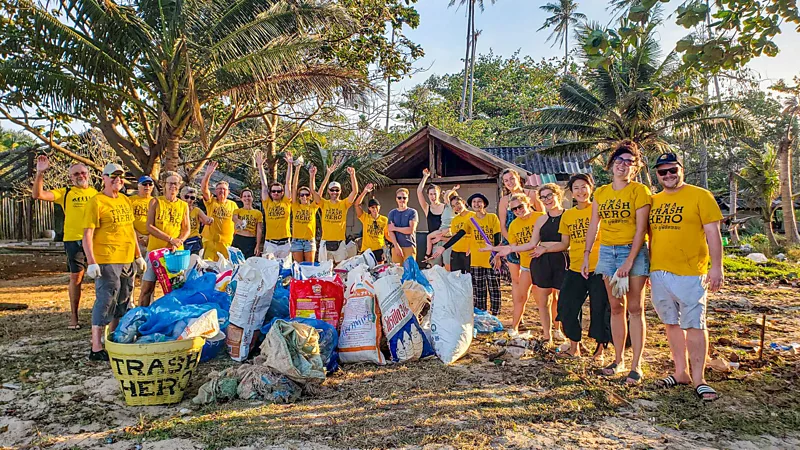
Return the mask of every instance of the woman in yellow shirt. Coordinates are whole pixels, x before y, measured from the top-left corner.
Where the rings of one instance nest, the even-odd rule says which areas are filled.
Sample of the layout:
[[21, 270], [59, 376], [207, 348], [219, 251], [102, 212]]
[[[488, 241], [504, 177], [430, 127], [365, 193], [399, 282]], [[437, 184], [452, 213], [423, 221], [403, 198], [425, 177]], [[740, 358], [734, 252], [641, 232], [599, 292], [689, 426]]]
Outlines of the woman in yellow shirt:
[[[646, 334], [646, 324], [644, 314], [644, 289], [649, 273], [649, 256], [645, 243], [649, 214], [652, 202], [650, 191], [645, 185], [631, 180], [642, 167], [642, 157], [637, 144], [627, 140], [619, 143], [614, 149], [606, 166], [613, 176], [612, 183], [598, 188], [594, 195], [591, 220], [587, 234], [581, 273], [586, 278], [590, 273], [590, 254], [599, 230], [600, 246], [598, 262], [594, 272], [603, 275], [611, 308], [611, 327], [615, 353], [615, 361], [601, 371], [606, 377], [624, 373], [625, 369], [623, 358], [628, 329], [626, 321], [626, 310], [630, 323], [630, 333], [633, 352], [632, 365], [625, 382], [629, 384], [641, 383], [642, 373], [640, 365]], [[622, 287], [628, 280], [630, 288], [626, 293], [613, 289], [612, 278], [622, 279]]]
[[[183, 243], [190, 234], [190, 222], [188, 204], [177, 197], [182, 183], [181, 177], [175, 172], [169, 171], [164, 173], [164, 195], [151, 199], [148, 211], [147, 222], [149, 237], [147, 253], [167, 247], [171, 250], [183, 249]], [[157, 277], [149, 257], [146, 257], [147, 268], [142, 278], [142, 283], [139, 300], [139, 306], [149, 306], [152, 301]]]
[[386, 243], [389, 238], [388, 229], [388, 217], [380, 214], [380, 204], [377, 199], [372, 198], [368, 202], [368, 213], [364, 212], [361, 206], [363, 200], [367, 193], [372, 192], [374, 187], [372, 183], [368, 183], [355, 201], [357, 218], [362, 224], [362, 240], [360, 252], [365, 252], [368, 248], [375, 256], [377, 263], [381, 264], [385, 262], [385, 250]]
[[124, 188], [124, 170], [119, 164], [108, 163], [102, 172], [103, 189], [86, 204], [83, 240], [83, 244], [89, 266], [86, 271], [87, 276], [94, 279], [96, 296], [92, 311], [91, 350], [88, 358], [93, 361], [108, 361], [109, 357], [103, 346], [101, 339], [104, 329], [107, 325], [110, 331], [114, 331], [120, 319], [126, 312], [131, 301], [136, 270], [143, 272], [145, 263], [142, 257], [133, 226], [134, 218], [130, 200], [119, 192]]
[[204, 231], [206, 238], [204, 242], [204, 257], [212, 261], [218, 261], [218, 254], [229, 257], [228, 247], [232, 244], [235, 226], [233, 219], [233, 213], [238, 207], [237, 203], [227, 199], [229, 192], [229, 186], [227, 182], [223, 181], [216, 183], [213, 197], [209, 188], [210, 178], [218, 166], [218, 162], [210, 161], [201, 183], [201, 189], [207, 213], [211, 222]]
[[233, 216], [233, 220], [236, 226], [233, 242], [233, 247], [237, 248], [241, 250], [245, 258], [249, 258], [253, 256], [260, 256], [264, 228], [263, 227], [263, 215], [260, 211], [253, 208], [253, 192], [249, 189], [243, 189], [241, 196], [243, 207], [235, 210]]
[[154, 186], [154, 181], [149, 175], [144, 175], [139, 178], [137, 182], [137, 194], [129, 197], [133, 209], [134, 219], [134, 228], [137, 234], [137, 238], [142, 254], [146, 253], [148, 241], [149, 232], [147, 228], [147, 217], [149, 205], [153, 197]]
[[210, 224], [209, 218], [196, 204], [197, 196], [197, 192], [193, 187], [185, 186], [181, 191], [181, 199], [187, 203], [189, 211], [190, 227], [190, 232], [188, 237], [184, 242], [184, 248], [191, 251], [192, 254], [198, 254], [202, 248], [201, 225], [205, 226]]
[[316, 216], [319, 206], [312, 201], [312, 192], [316, 190], [315, 181], [316, 167], [312, 166], [309, 170], [309, 187], [305, 186], [298, 188], [300, 171], [299, 166], [295, 172], [292, 187], [292, 235], [291, 250], [294, 262], [314, 262], [316, 250]]

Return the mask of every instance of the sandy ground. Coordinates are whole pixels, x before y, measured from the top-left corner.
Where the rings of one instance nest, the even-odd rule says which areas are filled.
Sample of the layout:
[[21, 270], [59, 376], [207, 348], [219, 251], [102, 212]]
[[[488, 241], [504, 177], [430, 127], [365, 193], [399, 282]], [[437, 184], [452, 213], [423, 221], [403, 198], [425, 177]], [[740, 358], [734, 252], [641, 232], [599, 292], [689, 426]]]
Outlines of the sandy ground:
[[[36, 273], [25, 276], [24, 269], [5, 271], [0, 282], [0, 303], [27, 303], [26, 311], [0, 311], [0, 448], [186, 449], [205, 448], [269, 449], [390, 448], [722, 448], [741, 449], [800, 448], [800, 435], [785, 431], [800, 426], [795, 404], [789, 417], [781, 415], [781, 401], [795, 402], [797, 397], [780, 397], [794, 391], [798, 370], [797, 359], [781, 358], [767, 380], [774, 398], [762, 399], [763, 392], [754, 393], [752, 405], [739, 391], [755, 382], [754, 352], [741, 349], [741, 343], [712, 338], [714, 355], [741, 356], [743, 369], [717, 378], [724, 396], [713, 405], [702, 405], [688, 392], [662, 397], [645, 388], [632, 392], [610, 384], [597, 384], [589, 361], [566, 367], [535, 354], [503, 362], [493, 357], [502, 349], [493, 343], [499, 336], [478, 338], [466, 356], [452, 367], [431, 360], [400, 367], [349, 366], [326, 381], [318, 398], [310, 398], [293, 405], [265, 405], [257, 401], [200, 408], [188, 402], [209, 371], [234, 364], [224, 356], [200, 367], [183, 402], [172, 406], [127, 407], [107, 365], [87, 362], [89, 309], [93, 299], [93, 284], [84, 284], [80, 331], [66, 331], [68, 305], [65, 274], [57, 272], [60, 258], [49, 261], [40, 258], [30, 263]], [[769, 312], [768, 337], [784, 342], [800, 342], [800, 292], [796, 289], [747, 285], [728, 289], [713, 298], [710, 326], [748, 343], [757, 337], [759, 311]], [[767, 416], [751, 422], [767, 425], [754, 434], [723, 424], [718, 432], [686, 425], [686, 421], [670, 421], [671, 408], [717, 408], [711, 420], [734, 416], [751, 407]], [[649, 380], [666, 375], [669, 367], [663, 331], [649, 312], [651, 326], [645, 368]], [[771, 414], [781, 425], [776, 433], [766, 434]], [[507, 300], [501, 318], [507, 321], [511, 302]], [[525, 320], [535, 324], [535, 311], [530, 308]]]

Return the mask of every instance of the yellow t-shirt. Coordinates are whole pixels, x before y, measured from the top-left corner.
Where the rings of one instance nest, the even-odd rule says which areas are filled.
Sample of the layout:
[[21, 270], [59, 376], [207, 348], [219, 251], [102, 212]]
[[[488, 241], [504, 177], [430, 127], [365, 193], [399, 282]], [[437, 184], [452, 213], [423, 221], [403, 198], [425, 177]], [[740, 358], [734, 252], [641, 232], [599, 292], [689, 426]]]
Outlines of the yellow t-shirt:
[[465, 253], [468, 252], [473, 245], [473, 239], [472, 234], [474, 227], [470, 219], [475, 216], [475, 213], [471, 211], [466, 211], [454, 217], [451, 222], [450, 227], [450, 234], [454, 235], [463, 229], [467, 234], [454, 244], [451, 248], [452, 251]]
[[[536, 222], [545, 213], [536, 211], [532, 211], [528, 218], [516, 217], [510, 225], [508, 229], [508, 240], [510, 244], [515, 245], [525, 244], [531, 241]], [[524, 268], [529, 268], [532, 258], [532, 251], [520, 252], [520, 266]]]
[[141, 197], [137, 194], [129, 197], [134, 216], [134, 220], [133, 224], [136, 231], [142, 235], [150, 235], [146, 225], [148, 209], [150, 201], [153, 197]]
[[257, 229], [257, 225], [263, 222], [263, 215], [260, 210], [253, 209], [249, 209], [239, 208], [234, 211], [234, 214], [238, 216], [240, 220], [246, 220], [247, 222], [246, 226], [242, 231], [248, 232], [252, 236], [256, 236]]
[[385, 235], [388, 224], [388, 217], [379, 214], [377, 218], [373, 218], [369, 213], [364, 212], [358, 219], [362, 224], [362, 237], [361, 252], [369, 249], [373, 251], [383, 249], [386, 243]]
[[652, 196], [653, 204], [649, 218], [651, 234], [651, 256], [650, 271], [660, 270], [683, 276], [699, 276], [707, 273], [709, 262], [709, 251], [703, 225], [722, 220], [723, 217], [719, 207], [710, 192], [702, 188], [686, 184], [676, 193], [661, 192]]
[[[562, 215], [559, 227], [559, 233], [568, 235], [570, 240], [569, 252], [570, 262], [569, 270], [576, 272], [581, 272], [586, 244], [586, 236], [591, 219], [591, 205], [583, 209], [573, 208], [564, 211]], [[594, 272], [598, 261], [600, 240], [598, 232], [598, 237], [594, 242], [589, 257], [589, 271]]]
[[269, 199], [262, 201], [262, 205], [264, 210], [264, 214], [266, 218], [266, 226], [265, 239], [271, 240], [285, 239], [291, 237], [291, 211], [292, 201], [286, 197], [277, 202]]
[[334, 204], [329, 199], [321, 199], [322, 221], [322, 240], [329, 241], [341, 241], [345, 240], [346, 234], [346, 227], [347, 211], [352, 205], [349, 199], [345, 198], [338, 201]]
[[63, 208], [65, 217], [64, 222], [64, 232], [63, 241], [67, 242], [72, 241], [80, 241], [83, 237], [85, 218], [85, 209], [90, 199], [98, 194], [97, 190], [91, 187], [83, 188], [72, 186], [67, 194], [67, 188], [62, 188], [51, 191], [54, 196], [54, 202]]
[[199, 215], [202, 211], [199, 207], [194, 207], [190, 213], [190, 233], [188, 238], [199, 237], [200, 235], [200, 222]]
[[630, 182], [626, 187], [618, 191], [614, 190], [611, 184], [604, 185], [597, 189], [594, 195], [594, 199], [597, 203], [600, 220], [599, 228], [602, 245], [610, 246], [631, 244], [636, 233], [636, 211], [644, 206], [652, 204], [651, 191], [644, 185], [637, 182]]
[[295, 201], [292, 205], [292, 238], [306, 240], [314, 240], [316, 236], [316, 214], [320, 207], [312, 202], [305, 205]]
[[[471, 266], [474, 267], [491, 268], [490, 261], [491, 257], [491, 253], [478, 251], [487, 245], [480, 232], [473, 225], [471, 229], [472, 233]], [[475, 216], [475, 218], [482, 230], [491, 241], [494, 239], [494, 235], [501, 232], [500, 223], [498, 216], [492, 213], [488, 213], [481, 219]]]
[[[188, 206], [186, 202], [180, 199], [170, 202], [163, 195], [156, 198], [158, 204], [158, 208], [154, 223], [155, 227], [171, 237], [176, 238], [180, 235], [181, 229], [181, 225], [188, 210]], [[168, 243], [151, 235], [148, 240], [147, 252], [168, 247]]]
[[94, 228], [93, 247], [96, 264], [124, 264], [133, 263], [137, 242], [133, 227], [134, 218], [130, 200], [125, 196], [120, 194], [115, 198], [108, 197], [104, 193], [99, 193], [89, 201], [86, 207], [84, 228]]
[[236, 203], [227, 199], [219, 203], [214, 196], [208, 201], [204, 201], [207, 211], [207, 215], [214, 220], [210, 225], [206, 227], [208, 230], [208, 240], [214, 242], [225, 243], [227, 248], [232, 243], [235, 225], [232, 219], [233, 213], [238, 207]]

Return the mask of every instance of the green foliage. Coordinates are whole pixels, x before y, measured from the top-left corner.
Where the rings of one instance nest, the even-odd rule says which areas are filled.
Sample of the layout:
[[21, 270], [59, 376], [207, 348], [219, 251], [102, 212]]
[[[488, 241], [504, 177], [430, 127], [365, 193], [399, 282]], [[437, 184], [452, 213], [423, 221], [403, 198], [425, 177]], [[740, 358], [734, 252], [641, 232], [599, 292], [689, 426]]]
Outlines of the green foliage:
[[29, 135], [18, 131], [7, 130], [1, 127], [0, 128], [0, 152], [3, 152], [15, 149], [22, 146], [28, 146], [33, 145], [34, 141]]
[[523, 125], [538, 109], [555, 101], [557, 97], [556, 81], [560, 67], [555, 59], [537, 61], [530, 57], [521, 57], [517, 52], [507, 59], [492, 53], [477, 56], [475, 68], [474, 120], [459, 123], [458, 112], [464, 71], [455, 74], [435, 75], [406, 92], [400, 104], [403, 113], [398, 117], [404, 125], [407, 133], [429, 124], [478, 146], [525, 145], [532, 143], [525, 136], [505, 134], [507, 130]]
[[766, 224], [770, 227], [772, 216], [772, 201], [778, 197], [780, 185], [778, 170], [778, 156], [773, 146], [766, 145], [763, 152], [753, 149], [749, 149], [749, 155], [746, 161], [745, 166], [737, 176], [745, 193], [762, 212], [762, 217]]
[[735, 280], [763, 280], [767, 281], [790, 280], [796, 280], [800, 275], [800, 265], [790, 263], [771, 260], [764, 264], [758, 264], [744, 257], [732, 256], [726, 256], [723, 260], [723, 267], [727, 278]]
[[574, 0], [559, 0], [559, 3], [548, 3], [540, 7], [540, 9], [551, 15], [547, 17], [543, 25], [537, 31], [552, 28], [554, 29], [545, 41], [548, 42], [555, 37], [553, 45], [557, 44], [561, 47], [567, 47], [567, 43], [570, 28], [575, 26], [587, 19], [586, 15], [577, 11], [578, 5]]

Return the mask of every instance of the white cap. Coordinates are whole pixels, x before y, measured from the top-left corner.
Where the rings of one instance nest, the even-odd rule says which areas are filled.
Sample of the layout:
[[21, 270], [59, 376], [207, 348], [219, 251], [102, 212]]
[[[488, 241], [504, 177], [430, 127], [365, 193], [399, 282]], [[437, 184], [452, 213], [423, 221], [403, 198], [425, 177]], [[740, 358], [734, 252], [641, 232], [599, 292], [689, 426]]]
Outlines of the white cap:
[[124, 173], [124, 170], [122, 166], [118, 164], [114, 163], [108, 163], [104, 168], [102, 174], [105, 175], [110, 175], [116, 172], [120, 172]]
[[339, 182], [333, 181], [329, 183], [328, 188], [328, 189], [335, 188], [333, 187], [338, 188], [341, 190], [341, 185]]

